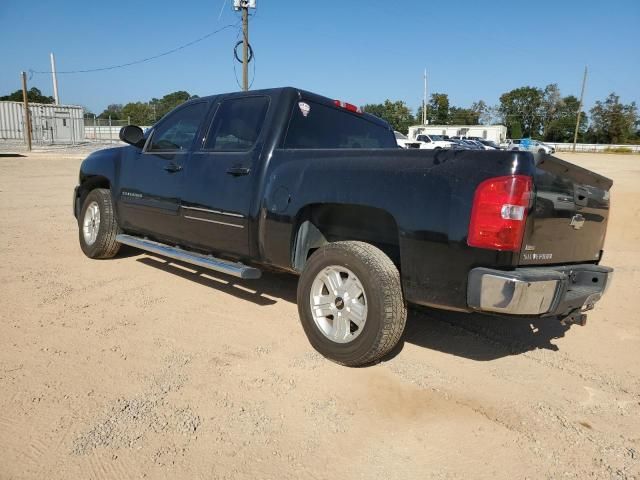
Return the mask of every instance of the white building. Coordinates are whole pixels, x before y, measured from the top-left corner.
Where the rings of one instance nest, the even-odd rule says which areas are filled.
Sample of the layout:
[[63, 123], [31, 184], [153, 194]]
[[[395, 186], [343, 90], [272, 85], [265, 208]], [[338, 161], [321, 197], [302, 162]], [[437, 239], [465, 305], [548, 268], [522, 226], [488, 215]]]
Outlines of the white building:
[[[83, 107], [77, 106], [30, 103], [29, 107], [32, 129], [32, 143], [37, 144], [76, 144], [84, 141], [84, 118]], [[0, 101], [0, 139], [24, 140], [24, 106], [23, 102]]]
[[505, 141], [507, 137], [507, 127], [503, 125], [418, 125], [409, 127], [408, 137], [414, 141], [419, 134], [440, 135], [451, 137], [476, 137], [500, 143]]

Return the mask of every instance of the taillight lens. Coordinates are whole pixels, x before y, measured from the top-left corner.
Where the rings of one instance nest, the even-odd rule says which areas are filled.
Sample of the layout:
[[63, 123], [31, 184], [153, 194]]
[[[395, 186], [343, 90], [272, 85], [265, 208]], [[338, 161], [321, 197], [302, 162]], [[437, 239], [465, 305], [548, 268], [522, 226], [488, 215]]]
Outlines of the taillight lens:
[[477, 187], [474, 198], [467, 242], [469, 246], [504, 251], [519, 251], [522, 242], [528, 209], [533, 188], [532, 178], [522, 175], [507, 176], [492, 178], [484, 181]]

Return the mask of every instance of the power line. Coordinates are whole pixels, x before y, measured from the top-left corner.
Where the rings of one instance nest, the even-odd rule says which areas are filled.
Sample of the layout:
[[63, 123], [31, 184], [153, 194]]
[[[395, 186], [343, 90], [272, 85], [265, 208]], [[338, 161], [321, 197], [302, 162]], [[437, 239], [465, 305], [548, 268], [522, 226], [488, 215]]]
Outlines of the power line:
[[[62, 71], [57, 71], [56, 74], [72, 74], [98, 72], [128, 67], [134, 65], [140, 64], [160, 58], [174, 53], [203, 41], [227, 29], [237, 27], [238, 23], [234, 24], [229, 24], [221, 28], [206, 34], [196, 39], [172, 49], [159, 54], [122, 64], [98, 68]], [[49, 74], [54, 73], [51, 71], [38, 71], [29, 69], [30, 74]]]

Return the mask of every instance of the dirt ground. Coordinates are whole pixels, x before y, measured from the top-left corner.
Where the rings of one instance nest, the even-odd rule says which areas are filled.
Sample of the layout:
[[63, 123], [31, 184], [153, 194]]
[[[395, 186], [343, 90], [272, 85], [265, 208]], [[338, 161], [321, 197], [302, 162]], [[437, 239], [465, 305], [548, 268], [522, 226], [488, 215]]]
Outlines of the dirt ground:
[[529, 322], [424, 310], [410, 310], [407, 332], [398, 351], [378, 365], [357, 369], [343, 368], [323, 359], [311, 349], [298, 322], [295, 300], [296, 278], [268, 273], [259, 281], [237, 281], [219, 274], [205, 273], [129, 249], [113, 260], [93, 261], [84, 257], [78, 245], [76, 224], [71, 211], [71, 199], [81, 155], [62, 151], [0, 158], [0, 479], [204, 478], [208, 479], [342, 479], [595, 478], [640, 479], [640, 157], [636, 156], [565, 154], [561, 157], [614, 178], [613, 207], [603, 264], [616, 267], [615, 286], [589, 316], [588, 326], [567, 328], [554, 321]]

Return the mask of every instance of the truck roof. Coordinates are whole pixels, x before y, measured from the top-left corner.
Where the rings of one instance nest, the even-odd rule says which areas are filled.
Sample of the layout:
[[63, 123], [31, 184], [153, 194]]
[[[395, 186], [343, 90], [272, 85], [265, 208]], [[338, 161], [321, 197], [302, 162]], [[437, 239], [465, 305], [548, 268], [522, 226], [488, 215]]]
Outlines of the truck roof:
[[[332, 99], [315, 93], [294, 87], [281, 87], [248, 91], [247, 92], [241, 91], [230, 92], [206, 96], [191, 100], [205, 99], [209, 100], [218, 97], [225, 97], [230, 96], [235, 97], [261, 95], [272, 96], [278, 96], [284, 93], [288, 93], [299, 98], [308, 100], [335, 108], [340, 108], [335, 105], [336, 99]], [[352, 114], [364, 117], [368, 120], [375, 123], [390, 129], [388, 122], [374, 115], [365, 112], [357, 113], [351, 112]]]

